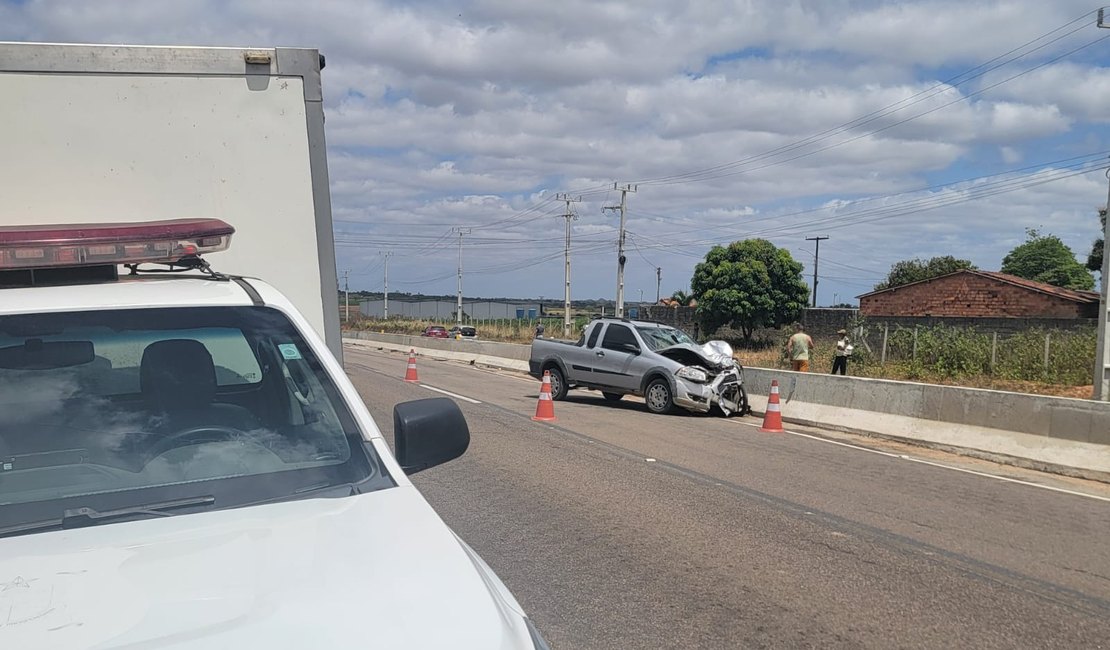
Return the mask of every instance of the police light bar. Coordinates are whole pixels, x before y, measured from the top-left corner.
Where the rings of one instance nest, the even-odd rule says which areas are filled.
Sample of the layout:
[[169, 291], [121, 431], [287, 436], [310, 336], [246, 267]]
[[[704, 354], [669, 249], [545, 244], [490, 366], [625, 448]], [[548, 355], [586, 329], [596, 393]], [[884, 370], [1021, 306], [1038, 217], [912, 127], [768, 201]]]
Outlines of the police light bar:
[[128, 223], [7, 226], [0, 227], [0, 269], [27, 269], [147, 263], [173, 264], [190, 257], [227, 250], [234, 227], [218, 219], [178, 219], [173, 220]]

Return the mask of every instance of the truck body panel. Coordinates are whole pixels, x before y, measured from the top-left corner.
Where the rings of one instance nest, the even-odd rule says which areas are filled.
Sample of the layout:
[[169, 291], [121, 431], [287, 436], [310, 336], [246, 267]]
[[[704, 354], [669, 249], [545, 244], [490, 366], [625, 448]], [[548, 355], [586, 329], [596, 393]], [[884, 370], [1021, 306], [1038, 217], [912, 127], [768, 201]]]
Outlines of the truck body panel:
[[233, 248], [208, 257], [213, 267], [225, 273], [264, 277], [295, 304], [337, 359], [342, 359], [334, 246], [324, 134], [320, 76], [321, 58], [317, 50], [280, 48], [216, 48], [0, 43], [0, 124], [4, 124], [4, 155], [0, 157], [0, 225], [125, 222], [204, 217], [220, 218], [237, 228]]

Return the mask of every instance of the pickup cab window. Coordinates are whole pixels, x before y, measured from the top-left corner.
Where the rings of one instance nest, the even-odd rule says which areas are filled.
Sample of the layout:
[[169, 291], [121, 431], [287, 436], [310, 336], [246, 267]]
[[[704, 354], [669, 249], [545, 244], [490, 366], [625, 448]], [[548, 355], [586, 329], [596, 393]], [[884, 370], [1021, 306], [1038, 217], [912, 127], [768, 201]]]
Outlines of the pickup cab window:
[[629, 327], [620, 324], [610, 323], [607, 328], [602, 344], [603, 348], [616, 351], [629, 352], [631, 346], [637, 349], [640, 348], [637, 340]]
[[393, 485], [380, 469], [380, 460], [362, 443], [362, 434], [323, 365], [289, 320], [279, 310], [263, 307], [184, 307], [47, 313], [0, 316], [0, 534], [19, 534], [21, 526], [63, 518], [75, 509], [90, 508], [101, 513], [178, 500], [193, 501], [203, 496], [205, 509], [234, 507], [261, 501], [288, 499], [334, 487], [341, 493]]
[[587, 342], [587, 348], [592, 349], [595, 347], [600, 333], [604, 327], [604, 323], [597, 323], [591, 330], [589, 338]]

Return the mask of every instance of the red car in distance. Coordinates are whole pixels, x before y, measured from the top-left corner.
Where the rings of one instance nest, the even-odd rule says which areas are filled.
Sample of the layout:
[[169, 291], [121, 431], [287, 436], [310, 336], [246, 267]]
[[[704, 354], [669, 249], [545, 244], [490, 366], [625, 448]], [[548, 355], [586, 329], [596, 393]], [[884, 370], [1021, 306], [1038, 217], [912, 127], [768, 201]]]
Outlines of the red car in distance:
[[424, 337], [443, 338], [445, 339], [450, 337], [445, 327], [433, 325], [427, 327], [421, 335]]

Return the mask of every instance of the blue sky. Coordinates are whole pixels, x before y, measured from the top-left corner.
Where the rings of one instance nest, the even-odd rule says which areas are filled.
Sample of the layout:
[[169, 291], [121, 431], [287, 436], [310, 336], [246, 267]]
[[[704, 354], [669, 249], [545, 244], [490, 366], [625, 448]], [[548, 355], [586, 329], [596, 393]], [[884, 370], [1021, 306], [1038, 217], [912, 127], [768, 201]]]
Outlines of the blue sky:
[[820, 304], [865, 293], [899, 259], [952, 254], [993, 271], [1030, 226], [1057, 234], [1084, 260], [1098, 229], [1097, 208], [1106, 202], [1110, 107], [1110, 30], [1095, 27], [1094, 5], [1077, 2], [808, 0], [675, 3], [662, 0], [540, 3], [499, 0], [412, 3], [334, 0], [309, 10], [299, 2], [193, 1], [174, 2], [0, 1], [0, 40], [218, 45], [292, 45], [316, 47], [326, 53], [325, 104], [340, 271], [351, 270], [351, 288], [381, 290], [381, 251], [392, 250], [391, 290], [454, 293], [457, 246], [452, 227], [474, 228], [464, 240], [466, 294], [485, 296], [562, 296], [563, 191], [582, 196], [573, 231], [573, 293], [576, 298], [615, 296], [616, 243], [613, 183], [639, 183], [629, 198], [626, 298], [655, 299], [655, 266], [662, 267], [663, 293], [687, 287], [694, 266], [712, 244], [761, 235], [790, 250], [812, 276], [812, 247], [806, 236], [830, 235], [821, 247]]

